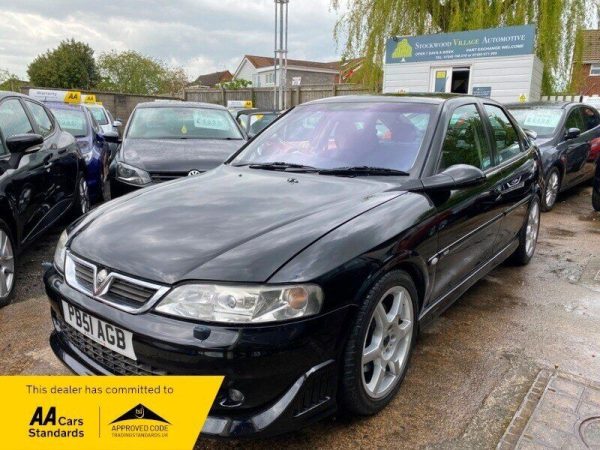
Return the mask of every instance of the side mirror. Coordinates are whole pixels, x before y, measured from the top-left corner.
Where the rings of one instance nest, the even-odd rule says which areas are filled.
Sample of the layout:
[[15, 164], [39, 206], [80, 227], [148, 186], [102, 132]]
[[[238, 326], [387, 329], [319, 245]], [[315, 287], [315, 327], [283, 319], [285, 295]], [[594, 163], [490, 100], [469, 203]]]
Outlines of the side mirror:
[[118, 128], [118, 127], [122, 127], [122, 125], [123, 125], [121, 120], [120, 119], [116, 119], [112, 124], [113, 127]]
[[8, 137], [6, 140], [6, 144], [9, 151], [14, 154], [18, 154], [33, 153], [39, 151], [39, 146], [43, 144], [44, 141], [42, 136], [38, 134], [18, 134]]
[[482, 170], [472, 165], [458, 164], [448, 168], [439, 174], [422, 179], [423, 191], [445, 191], [470, 187], [483, 183], [487, 177]]
[[538, 136], [538, 133], [532, 130], [527, 129], [523, 129], [523, 130], [527, 136], [533, 140], [536, 140]]
[[117, 144], [121, 142], [121, 140], [118, 133], [114, 131], [108, 131], [103, 133], [99, 134], [101, 138], [105, 141], [109, 143], [115, 143]]
[[565, 139], [568, 140], [574, 139], [580, 136], [581, 132], [582, 131], [578, 128], [570, 128], [566, 131], [565, 135]]

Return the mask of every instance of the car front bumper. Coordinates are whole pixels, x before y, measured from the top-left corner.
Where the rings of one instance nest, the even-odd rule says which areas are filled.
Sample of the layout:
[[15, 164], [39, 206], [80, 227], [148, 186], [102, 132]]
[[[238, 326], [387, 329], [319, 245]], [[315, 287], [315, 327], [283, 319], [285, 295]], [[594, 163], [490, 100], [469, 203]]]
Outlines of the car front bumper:
[[[85, 296], [67, 285], [60, 274], [51, 267], [44, 276], [46, 291], [50, 299], [52, 317], [55, 329], [50, 338], [51, 347], [58, 358], [72, 371], [79, 374], [161, 374], [184, 375], [221, 375], [225, 377], [202, 431], [204, 435], [219, 437], [242, 437], [277, 434], [300, 428], [335, 412], [340, 356], [342, 351], [349, 308], [344, 308], [313, 318], [281, 324], [243, 327], [204, 325], [176, 319], [150, 312], [137, 315], [129, 314]], [[63, 300], [94, 316], [123, 328], [133, 333], [133, 343], [137, 361], [119, 355], [91, 341], [68, 325], [63, 318], [62, 304]], [[233, 393], [244, 395], [242, 401]]]

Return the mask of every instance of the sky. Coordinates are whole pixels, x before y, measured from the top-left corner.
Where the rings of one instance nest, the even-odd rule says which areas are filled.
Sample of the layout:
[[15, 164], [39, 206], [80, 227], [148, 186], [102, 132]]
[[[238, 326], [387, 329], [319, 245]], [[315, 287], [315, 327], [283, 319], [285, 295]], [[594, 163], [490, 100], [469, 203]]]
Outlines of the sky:
[[[228, 69], [234, 71], [244, 54], [272, 56], [274, 44], [274, 0], [104, 0], [100, 1], [74, 0], [0, 0], [0, 69], [6, 69], [23, 79], [27, 79], [27, 65], [39, 54], [56, 47], [62, 39], [73, 38], [87, 43], [98, 53], [114, 50], [133, 50], [162, 60], [170, 65], [183, 67], [191, 80], [202, 74]], [[289, 58], [331, 61], [340, 56], [332, 34], [337, 14], [330, 9], [330, 0], [289, 0]]]

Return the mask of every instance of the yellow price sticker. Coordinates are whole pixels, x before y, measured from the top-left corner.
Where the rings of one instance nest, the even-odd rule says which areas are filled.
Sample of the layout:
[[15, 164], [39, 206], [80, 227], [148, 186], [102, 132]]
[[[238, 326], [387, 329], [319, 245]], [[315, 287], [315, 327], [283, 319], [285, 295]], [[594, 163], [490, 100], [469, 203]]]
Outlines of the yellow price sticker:
[[445, 79], [447, 76], [447, 72], [445, 71], [437, 71], [436, 74], [436, 78], [441, 79]]
[[0, 376], [0, 397], [4, 406], [0, 410], [0, 427], [3, 448], [14, 450], [107, 450], [192, 450], [223, 379], [219, 376], [168, 376], [158, 377], [136, 376], [112, 377], [45, 376]]

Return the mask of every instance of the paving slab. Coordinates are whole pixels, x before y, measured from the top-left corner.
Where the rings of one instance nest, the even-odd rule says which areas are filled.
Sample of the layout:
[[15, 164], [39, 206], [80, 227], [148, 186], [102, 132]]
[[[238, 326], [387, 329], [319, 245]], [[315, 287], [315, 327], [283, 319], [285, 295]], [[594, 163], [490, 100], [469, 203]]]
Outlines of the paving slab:
[[520, 449], [600, 449], [600, 382], [565, 373], [541, 370], [498, 445], [497, 450]]

